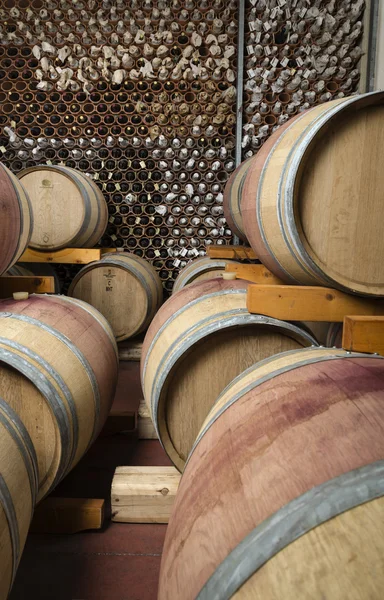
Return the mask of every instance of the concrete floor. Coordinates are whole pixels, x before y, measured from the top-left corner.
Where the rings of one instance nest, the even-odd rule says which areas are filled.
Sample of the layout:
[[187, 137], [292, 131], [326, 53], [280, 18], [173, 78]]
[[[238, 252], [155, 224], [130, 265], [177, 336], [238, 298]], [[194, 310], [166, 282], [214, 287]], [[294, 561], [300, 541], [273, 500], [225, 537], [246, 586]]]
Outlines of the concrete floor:
[[[103, 530], [78, 533], [70, 535], [29, 534], [11, 595], [10, 600], [98, 600], [156, 600], [162, 548], [167, 525], [145, 524], [123, 524], [110, 522], [110, 488], [115, 467], [122, 465], [170, 465], [169, 460], [157, 440], [136, 440], [134, 432], [99, 438], [87, 454], [53, 493], [58, 496], [72, 497], [104, 498], [106, 502], [106, 520]], [[137, 408], [141, 393], [138, 372], [138, 363], [121, 363], [119, 382], [114, 405], [129, 411]]]

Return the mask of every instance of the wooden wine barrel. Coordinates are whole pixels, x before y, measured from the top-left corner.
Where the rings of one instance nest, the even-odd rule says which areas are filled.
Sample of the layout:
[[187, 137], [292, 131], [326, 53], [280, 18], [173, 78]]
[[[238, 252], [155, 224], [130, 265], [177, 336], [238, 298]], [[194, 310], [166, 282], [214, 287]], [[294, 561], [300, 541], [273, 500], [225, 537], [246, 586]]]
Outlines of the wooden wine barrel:
[[88, 264], [76, 275], [69, 288], [68, 295], [82, 300], [98, 309], [108, 321], [118, 342], [132, 337], [146, 329], [161, 304], [163, 293], [161, 281], [156, 271], [149, 262], [133, 254], [120, 252], [105, 254], [102, 259]]
[[66, 473], [75, 465], [98, 434], [106, 419], [113, 399], [117, 377], [118, 363], [117, 349], [113, 334], [106, 320], [92, 307], [82, 302], [62, 296], [31, 295], [26, 301], [5, 300], [0, 302], [0, 395], [16, 411], [23, 422], [33, 442], [37, 455], [39, 470], [39, 499], [51, 490]]
[[280, 354], [254, 365], [231, 383], [221, 395], [203, 425], [182, 477], [166, 535], [160, 574], [159, 599], [210, 600], [235, 598], [239, 600], [310, 599], [382, 598], [384, 580], [384, 357], [348, 353], [342, 350], [311, 348]]
[[10, 591], [26, 539], [34, 508], [37, 492], [38, 476], [36, 456], [31, 440], [23, 424], [16, 413], [0, 397], [0, 542], [0, 598], [6, 599]]
[[16, 176], [13, 175], [10, 170], [0, 163], [0, 204], [1, 208], [0, 229], [0, 276], [14, 264], [25, 250], [30, 240], [33, 222], [31, 210], [31, 205], [25, 189]]
[[223, 259], [212, 259], [208, 257], [202, 257], [192, 261], [181, 270], [174, 284], [172, 293], [176, 293], [189, 284], [208, 279], [216, 278], [225, 271], [226, 265], [232, 263], [236, 264], [235, 261]]
[[326, 340], [326, 347], [342, 347], [342, 342], [343, 324], [341, 323], [330, 323], [328, 328]]
[[223, 197], [223, 206], [225, 218], [229, 227], [234, 235], [238, 236], [243, 242], [248, 242], [241, 213], [241, 200], [245, 178], [248, 170], [252, 163], [252, 157], [241, 163], [231, 175], [225, 186]]
[[384, 117], [384, 91], [336, 100], [310, 109], [294, 119], [282, 132], [277, 131], [263, 146], [251, 163], [245, 179], [241, 207], [247, 238], [261, 261], [276, 275], [288, 283], [330, 286], [358, 294], [380, 296], [384, 294], [384, 265], [381, 260], [384, 250], [384, 241], [379, 224], [384, 216], [382, 197], [384, 174], [382, 167], [384, 155], [384, 132], [381, 124]]
[[48, 251], [57, 250], [68, 247], [78, 247], [89, 248], [95, 246], [102, 236], [106, 228], [108, 220], [108, 214], [106, 202], [102, 193], [94, 182], [80, 172], [67, 167], [51, 166], [37, 166], [26, 169], [19, 173], [19, 177], [26, 189], [30, 198], [34, 220], [30, 246], [41, 251]]
[[212, 279], [184, 288], [165, 303], [154, 318], [143, 343], [141, 366], [142, 387], [147, 404], [158, 435], [168, 455], [178, 469], [183, 470], [185, 462], [203, 422], [220, 393], [231, 380], [255, 362], [282, 351], [317, 344], [312, 336], [294, 325], [259, 315], [251, 315], [246, 308], [246, 292], [248, 283], [240, 280], [230, 281]]
[[60, 293], [61, 286], [59, 278], [54, 268], [50, 264], [42, 263], [17, 263], [7, 270], [6, 274], [12, 276], [50, 276], [54, 278], [55, 293]]
[[[329, 331], [331, 324], [330, 322], [301, 321], [295, 323], [302, 328], [307, 330], [317, 341], [321, 345], [328, 346], [328, 343], [327, 343]], [[342, 347], [339, 345], [333, 344], [333, 346]]]

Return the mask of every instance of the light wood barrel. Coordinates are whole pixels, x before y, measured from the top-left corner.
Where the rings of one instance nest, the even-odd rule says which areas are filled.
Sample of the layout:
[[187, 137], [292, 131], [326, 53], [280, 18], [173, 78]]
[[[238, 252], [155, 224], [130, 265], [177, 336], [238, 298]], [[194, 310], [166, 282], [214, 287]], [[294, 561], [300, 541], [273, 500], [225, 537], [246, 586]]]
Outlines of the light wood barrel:
[[246, 599], [275, 600], [279, 598], [320, 600], [331, 597], [341, 600], [370, 598], [381, 600], [384, 581], [384, 357], [348, 353], [343, 350], [312, 348], [280, 354], [254, 365], [231, 383], [221, 395], [203, 425], [183, 474], [166, 535], [160, 575], [159, 600], [203, 600]]
[[230, 381], [253, 363], [279, 352], [318, 343], [310, 334], [291, 324], [259, 315], [251, 315], [246, 308], [246, 294], [248, 283], [240, 280], [230, 281], [211, 279], [185, 288], [170, 298], [162, 307], [154, 318], [145, 338], [142, 351], [141, 370], [143, 392], [157, 433], [168, 455], [178, 469], [183, 470], [186, 459], [203, 422], [220, 393]]
[[39, 470], [39, 499], [51, 490], [66, 473], [77, 463], [99, 432], [106, 419], [113, 399], [117, 377], [118, 364], [117, 349], [113, 334], [107, 322], [94, 308], [76, 300], [62, 296], [31, 295], [26, 301], [5, 300], [0, 302], [0, 395], [16, 411], [23, 422], [33, 442], [37, 455]]
[[223, 206], [225, 218], [229, 227], [234, 235], [238, 236], [243, 242], [248, 242], [241, 213], [241, 200], [245, 179], [248, 169], [251, 165], [252, 157], [239, 165], [229, 178], [226, 184], [223, 195]]
[[6, 274], [12, 276], [50, 276], [54, 278], [55, 293], [60, 293], [60, 289], [61, 287], [59, 278], [54, 268], [50, 264], [42, 263], [17, 263], [7, 270]]
[[37, 492], [38, 476], [36, 456], [31, 440], [24, 426], [16, 413], [0, 397], [0, 598], [6, 599], [10, 591], [25, 542], [33, 512]]
[[80, 172], [67, 167], [51, 166], [37, 166], [26, 169], [20, 173], [19, 177], [26, 189], [30, 198], [34, 220], [33, 229], [30, 244], [32, 248], [43, 251], [57, 250], [68, 247], [78, 247], [89, 248], [95, 246], [102, 236], [106, 228], [108, 220], [108, 214], [106, 202], [102, 193], [94, 182]]
[[384, 295], [384, 264], [380, 258], [384, 253], [384, 241], [379, 224], [384, 218], [382, 191], [384, 184], [384, 171], [382, 167], [384, 156], [384, 91], [336, 100], [310, 109], [291, 121], [282, 133], [278, 131], [271, 137], [252, 160], [245, 179], [241, 207], [247, 237], [260, 260], [276, 275], [288, 283], [329, 286], [364, 295]]
[[235, 263], [235, 261], [223, 259], [212, 259], [208, 257], [202, 257], [192, 261], [181, 270], [174, 284], [172, 293], [176, 293], [186, 286], [194, 283], [208, 279], [216, 278], [225, 271], [225, 268], [227, 264]]
[[132, 337], [146, 329], [162, 302], [163, 293], [161, 281], [156, 271], [149, 262], [133, 254], [120, 252], [105, 254], [101, 260], [87, 264], [76, 276], [69, 287], [68, 295], [83, 300], [98, 309], [108, 321], [118, 342]]
[[14, 174], [0, 162], [0, 204], [1, 208], [0, 229], [0, 275], [14, 264], [25, 250], [30, 240], [33, 222], [30, 202], [26, 190]]

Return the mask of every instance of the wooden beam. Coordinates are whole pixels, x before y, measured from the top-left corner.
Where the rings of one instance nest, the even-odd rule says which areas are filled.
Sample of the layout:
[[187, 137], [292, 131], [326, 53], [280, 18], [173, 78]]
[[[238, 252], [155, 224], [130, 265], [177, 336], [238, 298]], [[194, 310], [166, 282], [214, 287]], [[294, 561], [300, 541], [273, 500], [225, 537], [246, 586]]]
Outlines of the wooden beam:
[[245, 246], [216, 245], [212, 245], [207, 248], [208, 257], [216, 259], [231, 259], [242, 260], [246, 259], [251, 260], [255, 260], [258, 258], [252, 248]]
[[131, 342], [123, 342], [122, 344], [118, 344], [118, 348], [119, 360], [124, 361], [140, 361], [141, 359], [142, 348], [143, 342], [141, 341]]
[[177, 491], [181, 475], [174, 467], [117, 467], [112, 483], [111, 504], [113, 521], [132, 523], [168, 523], [171, 510]]
[[227, 272], [235, 272], [238, 278], [247, 280], [259, 284], [279, 285], [283, 285], [283, 282], [265, 267], [261, 264], [242, 264], [230, 263], [226, 265], [225, 270]]
[[151, 418], [150, 415], [149, 410], [144, 399], [140, 401], [138, 412], [138, 424], [137, 422], [138, 430], [138, 439], [158, 439], [158, 437]]
[[345, 316], [344, 321], [342, 343], [342, 347], [347, 350], [368, 353], [377, 353], [384, 356], [384, 316]]
[[50, 276], [2, 276], [0, 279], [0, 298], [10, 298], [14, 292], [26, 292], [30, 294], [35, 293], [55, 293], [55, 282], [54, 277]]
[[87, 264], [93, 261], [100, 259], [103, 254], [110, 252], [116, 252], [115, 248], [107, 249], [68, 248], [51, 252], [42, 252], [29, 248], [26, 250], [19, 260], [19, 262], [30, 262], [34, 263], [38, 262], [72, 264]]
[[30, 533], [63, 533], [68, 534], [91, 529], [99, 529], [103, 526], [104, 518], [104, 499], [67, 498], [53, 497], [49, 497], [45, 499], [36, 507], [30, 528]]
[[[372, 42], [373, 37], [377, 35], [376, 31], [371, 32], [372, 26], [372, 19], [371, 15], [373, 8], [373, 1], [365, 2], [363, 18], [363, 26], [362, 30], [363, 32], [360, 44], [362, 52], [362, 55], [357, 65], [360, 71], [360, 76], [358, 88], [358, 92], [362, 94], [370, 91], [369, 86], [370, 83], [368, 73], [369, 70], [368, 65], [370, 58], [370, 45]], [[376, 89], [380, 86], [376, 86], [372, 89]]]
[[247, 308], [250, 313], [261, 314], [283, 320], [294, 321], [319, 321], [342, 322], [345, 316], [350, 314], [359, 315], [377, 315], [384, 314], [384, 300], [368, 299], [350, 295], [330, 288], [306, 286], [272, 285], [250, 285], [247, 294]]

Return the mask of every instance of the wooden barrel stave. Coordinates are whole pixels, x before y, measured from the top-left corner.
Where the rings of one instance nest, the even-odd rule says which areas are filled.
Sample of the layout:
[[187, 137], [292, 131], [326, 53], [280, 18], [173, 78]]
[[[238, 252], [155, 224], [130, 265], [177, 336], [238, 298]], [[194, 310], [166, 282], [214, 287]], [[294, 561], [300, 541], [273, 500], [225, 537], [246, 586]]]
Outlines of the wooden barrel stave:
[[147, 328], [160, 305], [162, 300], [162, 284], [154, 268], [146, 261], [132, 254], [118, 252], [104, 255], [102, 259], [91, 263], [83, 268], [72, 281], [68, 293], [71, 297], [85, 301], [99, 310], [109, 322], [114, 332], [117, 341], [121, 341], [138, 334]]
[[[46, 494], [82, 456], [98, 433], [106, 418], [113, 398], [117, 376], [117, 351], [111, 332], [102, 317], [100, 323], [76, 301], [52, 296], [32, 296], [27, 300], [18, 302], [6, 300], [0, 303], [0, 360], [2, 364], [2, 376], [0, 380], [0, 392], [9, 404], [20, 414], [35, 445], [39, 463], [40, 477], [39, 499]], [[40, 423], [41, 427], [36, 428], [36, 422]]]
[[0, 162], [0, 200], [2, 207], [2, 213], [0, 223], [0, 275], [2, 274], [15, 263], [24, 251], [30, 240], [32, 230], [33, 220], [30, 201], [24, 187], [16, 177]]
[[[379, 214], [381, 205], [378, 191], [383, 171], [378, 167], [380, 156], [369, 156], [370, 147], [382, 147], [381, 130], [377, 125], [384, 113], [383, 94], [378, 92], [361, 96], [337, 100], [312, 108], [287, 124], [286, 131], [276, 132], [276, 137], [254, 161], [254, 168], [249, 167], [244, 187], [242, 207], [247, 236], [263, 263], [278, 276], [288, 283], [329, 286], [364, 295], [381, 295], [383, 286], [378, 247], [381, 243], [377, 230], [377, 221], [371, 216]], [[338, 169], [345, 149], [348, 153], [347, 170], [344, 178], [339, 178], [331, 172], [331, 178], [325, 175], [330, 162]], [[371, 181], [363, 200], [358, 182], [362, 182], [361, 168], [365, 169], [364, 181]], [[353, 180], [356, 185], [355, 199], [351, 201], [348, 190]], [[327, 194], [323, 196], [323, 184], [326, 180]], [[368, 140], [374, 136], [377, 142], [373, 144]], [[354, 138], [352, 143], [351, 136], [352, 127]], [[366, 154], [360, 157], [363, 148]]]
[[[384, 368], [381, 357], [353, 354], [340, 350], [311, 348], [287, 353], [268, 359], [248, 370], [226, 389], [207, 420], [190, 456], [181, 482], [166, 536], [160, 578], [159, 600], [177, 597], [184, 591], [183, 598], [230, 598], [246, 581], [237, 581], [235, 589], [231, 588], [232, 581], [243, 567], [243, 563], [227, 559], [231, 554], [236, 559], [239, 546], [259, 527], [267, 527], [269, 520], [287, 505], [316, 488], [360, 469], [381, 468], [381, 475], [374, 478], [383, 490], [377, 494], [384, 495], [383, 443], [384, 411], [382, 399], [384, 391]], [[228, 595], [213, 595], [215, 581], [222, 581]], [[382, 587], [379, 582], [372, 597], [379, 599]], [[356, 494], [356, 504], [372, 499]], [[336, 545], [348, 544], [340, 532]], [[297, 502], [300, 507], [307, 507], [304, 500]], [[354, 597], [347, 594], [353, 590], [347, 590], [343, 598]], [[264, 598], [277, 598], [272, 592]], [[357, 552], [358, 548], [350, 546], [350, 552]], [[244, 556], [254, 556], [250, 549]], [[257, 573], [262, 576], [264, 565]], [[261, 542], [257, 548], [265, 549]], [[309, 515], [317, 513], [311, 509]]]
[[246, 308], [246, 290], [248, 283], [244, 281], [226, 281], [214, 279], [185, 288], [170, 298], [159, 311], [149, 329], [143, 345], [141, 366], [143, 392], [159, 437], [168, 455], [179, 470], [184, 469], [185, 461], [202, 424], [219, 394], [232, 379], [255, 362], [278, 352], [317, 343], [314, 338], [296, 326], [258, 315], [250, 315]]
[[[109, 325], [102, 315], [94, 308], [78, 300], [64, 296], [48, 295], [31, 295], [28, 299], [16, 301], [12, 299], [0, 301], [0, 312], [25, 315], [43, 323], [72, 341], [89, 365], [89, 369], [93, 371], [100, 394], [100, 421], [104, 422], [109, 412], [114, 396], [118, 366], [118, 350], [113, 334]], [[94, 326], [96, 321], [99, 326]]]
[[243, 221], [241, 209], [241, 199], [245, 180], [248, 169], [251, 165], [252, 157], [241, 163], [231, 175], [226, 184], [223, 195], [223, 203], [224, 215], [228, 225], [234, 235], [238, 236], [243, 241], [247, 243], [248, 242]]
[[[4, 350], [12, 354], [14, 362], [18, 356], [18, 367], [13, 363], [14, 368], [19, 368], [22, 361], [27, 362], [30, 370], [34, 367], [34, 377], [38, 377], [40, 364], [46, 380], [50, 381], [56, 392], [55, 398], [61, 397], [61, 403], [60, 413], [55, 412], [55, 423], [59, 418], [59, 414], [67, 419], [62, 421], [62, 439], [61, 452], [65, 451], [66, 459], [62, 464], [63, 470], [58, 476], [62, 477], [71, 465], [75, 465], [87, 449], [95, 433], [96, 428], [98, 407], [96, 402], [95, 393], [97, 389], [84, 368], [84, 363], [73, 353], [74, 347], [68, 347], [66, 343], [57, 337], [57, 332], [51, 333], [44, 331], [38, 321], [33, 322], [19, 321], [19, 314], [11, 317], [2, 318], [0, 324], [2, 352], [0, 356], [5, 363]], [[18, 395], [11, 394], [5, 389], [8, 384], [7, 373], [2, 372], [1, 394], [15, 410], [18, 402]], [[40, 420], [35, 414], [36, 406], [30, 406], [30, 424], [32, 425], [33, 419]], [[45, 444], [40, 448], [35, 448], [38, 455], [46, 456]], [[32, 428], [27, 429], [34, 443], [36, 438]], [[71, 436], [66, 432], [70, 426]], [[67, 437], [73, 442], [68, 444]], [[25, 416], [19, 413], [23, 421]], [[5, 314], [1, 313], [0, 318]]]
[[258, 209], [259, 205], [256, 207], [255, 203], [258, 196], [258, 187], [263, 175], [263, 170], [267, 163], [269, 155], [273, 150], [284, 133], [295, 121], [303, 117], [303, 115], [299, 115], [290, 119], [270, 135], [254, 157], [251, 158], [252, 163], [247, 170], [246, 177], [242, 187], [241, 208], [241, 212], [243, 217], [244, 227], [248, 241], [259, 259], [266, 267], [278, 277], [288, 283], [296, 283], [281, 266], [276, 257], [270, 250], [264, 233], [261, 219], [258, 216]]
[[81, 173], [71, 168], [55, 166], [39, 166], [26, 169], [19, 174], [19, 178], [25, 185], [30, 197], [34, 219], [34, 226], [30, 243], [31, 248], [43, 251], [57, 250], [68, 247], [93, 247], [99, 240], [106, 228], [108, 219], [107, 209], [104, 197], [93, 182]]
[[208, 279], [212, 279], [217, 277], [224, 272], [227, 264], [237, 264], [235, 261], [223, 259], [211, 259], [207, 257], [202, 257], [192, 261], [181, 270], [175, 281], [172, 292], [173, 294], [179, 291], [186, 286], [195, 283]]
[[91, 198], [91, 203], [95, 205], [97, 211], [94, 222], [94, 229], [89, 234], [89, 236], [81, 246], [91, 248], [97, 244], [103, 235], [106, 229], [108, 220], [108, 208], [103, 193], [94, 181], [83, 173], [74, 169], [65, 167], [71, 171], [74, 177], [79, 177], [86, 188]]
[[32, 443], [26, 430], [16, 413], [0, 398], [0, 598], [7, 598], [10, 591], [27, 535], [34, 507], [37, 490], [37, 463]]
[[[258, 570], [233, 594], [232, 598], [238, 600], [257, 600], [283, 597], [289, 599], [310, 597], [317, 600], [329, 597], [342, 599], [379, 598], [384, 584], [384, 558], [384, 498], [381, 497], [346, 511], [321, 524], [287, 546]], [[342, 544], [339, 539], [348, 541]]]

